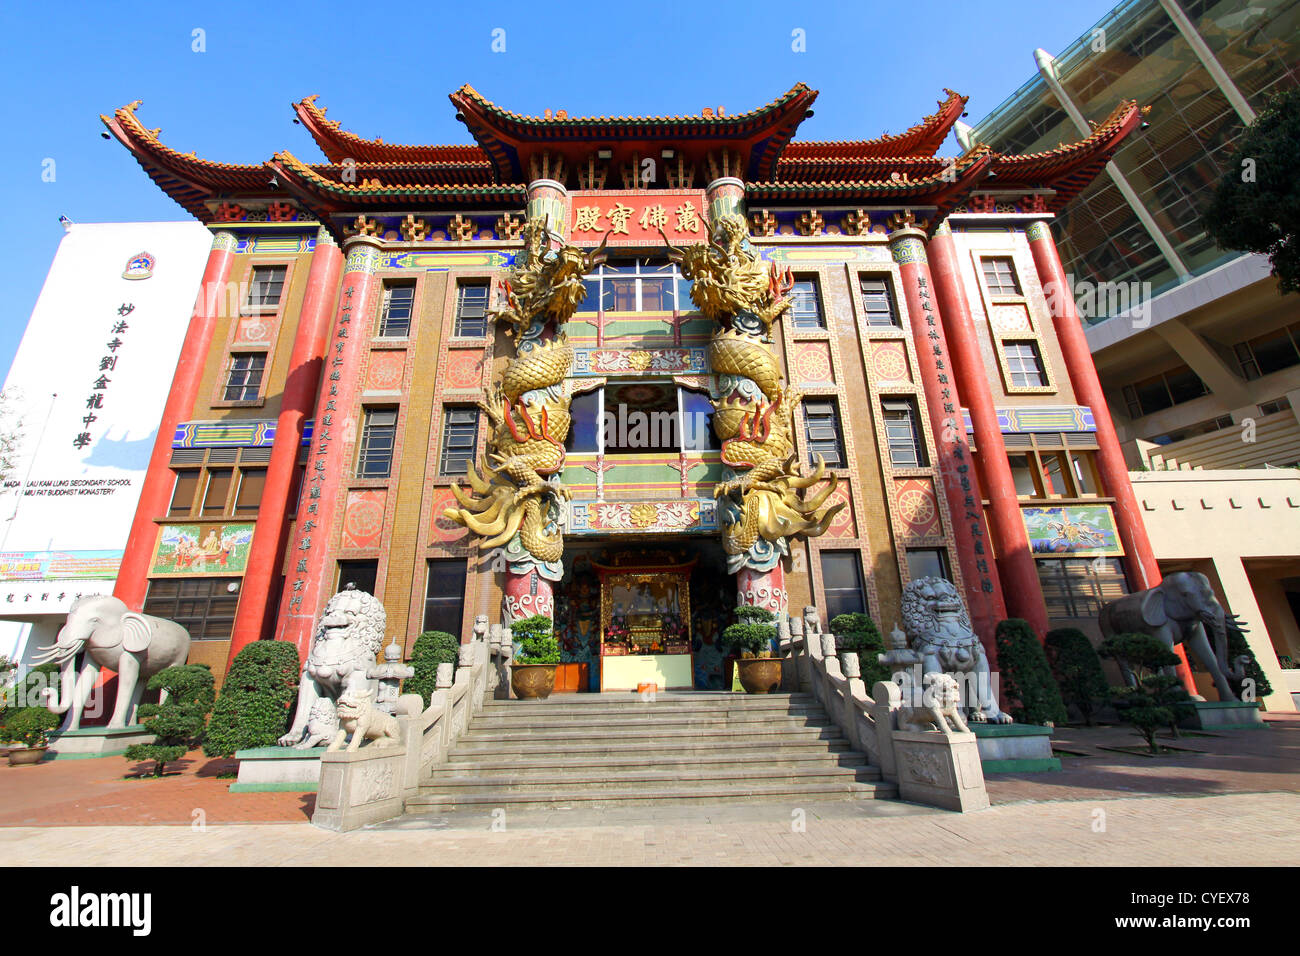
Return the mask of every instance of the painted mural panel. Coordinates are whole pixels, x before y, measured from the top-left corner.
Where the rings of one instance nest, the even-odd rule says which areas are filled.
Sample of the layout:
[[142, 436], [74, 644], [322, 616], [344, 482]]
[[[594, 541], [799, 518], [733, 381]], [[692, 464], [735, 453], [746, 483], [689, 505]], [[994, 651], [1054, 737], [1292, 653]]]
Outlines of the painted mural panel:
[[385, 489], [348, 491], [342, 538], [342, 547], [352, 549], [367, 549], [379, 547], [383, 530], [386, 493]]
[[1117, 534], [1113, 513], [1109, 505], [1099, 504], [1051, 507], [1026, 507], [1022, 511], [1032, 551], [1038, 554], [1056, 554], [1078, 556], [1110, 556], [1123, 554]]
[[158, 546], [150, 571], [150, 575], [220, 575], [241, 574], [245, 569], [254, 528], [252, 523], [220, 525], [164, 525], [160, 533]]

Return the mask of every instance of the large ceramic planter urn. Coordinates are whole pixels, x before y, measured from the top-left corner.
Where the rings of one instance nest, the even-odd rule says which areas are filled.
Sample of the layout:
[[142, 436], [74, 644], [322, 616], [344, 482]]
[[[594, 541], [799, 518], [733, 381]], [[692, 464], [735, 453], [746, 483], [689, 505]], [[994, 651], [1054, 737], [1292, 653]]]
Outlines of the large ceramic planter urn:
[[768, 658], [743, 658], [735, 661], [741, 685], [748, 694], [766, 694], [780, 690], [782, 675], [782, 662], [780, 658], [770, 657]]
[[27, 748], [19, 747], [8, 751], [8, 761], [11, 766], [38, 764], [47, 752], [48, 747], [37, 747]]
[[544, 699], [550, 696], [554, 688], [557, 664], [513, 664], [511, 672], [511, 689], [519, 699]]

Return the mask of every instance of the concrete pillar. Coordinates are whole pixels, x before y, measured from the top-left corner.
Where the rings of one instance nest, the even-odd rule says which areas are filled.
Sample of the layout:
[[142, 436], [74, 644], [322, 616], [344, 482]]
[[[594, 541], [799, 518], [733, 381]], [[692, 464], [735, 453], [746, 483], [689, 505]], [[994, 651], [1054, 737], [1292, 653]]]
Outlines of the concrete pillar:
[[1261, 699], [1270, 712], [1295, 712], [1296, 708], [1288, 690], [1285, 675], [1277, 659], [1277, 653], [1270, 639], [1264, 616], [1252, 583], [1241, 558], [1235, 555], [1213, 557], [1214, 569], [1230, 611], [1238, 616], [1248, 631], [1244, 636], [1273, 689], [1273, 693]]

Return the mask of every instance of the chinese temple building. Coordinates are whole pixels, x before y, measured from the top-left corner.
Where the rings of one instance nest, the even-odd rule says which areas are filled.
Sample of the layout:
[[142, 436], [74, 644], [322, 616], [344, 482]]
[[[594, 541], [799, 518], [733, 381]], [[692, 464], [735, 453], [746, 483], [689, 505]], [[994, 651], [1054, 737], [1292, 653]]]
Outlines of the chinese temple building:
[[[326, 599], [349, 581], [383, 600], [390, 634], [408, 649], [426, 629], [468, 636], [477, 614], [496, 624], [537, 612], [553, 617], [563, 651], [559, 690], [731, 686], [718, 638], [737, 604], [867, 614], [888, 631], [907, 581], [929, 575], [954, 581], [986, 646], [1003, 617], [1096, 630], [1094, 619], [1048, 616], [1044, 587], [1114, 596], [1160, 580], [1115, 433], [1051, 233], [1053, 214], [1084, 188], [1143, 119], [1137, 103], [1125, 102], [1081, 140], [1031, 155], [1006, 155], [979, 144], [954, 158], [937, 155], [967, 101], [953, 92], [906, 133], [844, 143], [796, 139], [817, 94], [802, 84], [752, 112], [650, 117], [519, 116], [462, 87], [450, 97], [472, 145], [397, 145], [347, 132], [311, 96], [293, 107], [325, 158], [307, 162], [286, 151], [253, 165], [221, 164], [169, 149], [129, 105], [102, 119], [160, 187], [215, 234], [115, 590], [131, 606], [184, 623], [196, 640], [192, 657], [218, 671], [248, 642], [276, 637], [305, 649]], [[1025, 485], [1047, 493], [1021, 501]]]

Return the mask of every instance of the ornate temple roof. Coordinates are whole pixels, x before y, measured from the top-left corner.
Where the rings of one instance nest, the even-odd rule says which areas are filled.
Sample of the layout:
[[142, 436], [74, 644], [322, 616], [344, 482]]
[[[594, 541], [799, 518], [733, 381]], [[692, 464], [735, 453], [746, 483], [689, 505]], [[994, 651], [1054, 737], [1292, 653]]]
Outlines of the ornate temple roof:
[[687, 116], [570, 117], [561, 109], [539, 117], [513, 114], [464, 85], [449, 96], [477, 144], [444, 146], [391, 144], [346, 132], [309, 96], [292, 107], [329, 162], [309, 164], [286, 150], [259, 164], [227, 164], [201, 159], [166, 146], [136, 115], [139, 100], [100, 118], [163, 190], [202, 222], [229, 221], [230, 210], [257, 204], [282, 206], [290, 200], [317, 219], [370, 211], [416, 211], [423, 207], [448, 209], [476, 203], [509, 208], [523, 204], [526, 183], [539, 175], [568, 177], [584, 163], [591, 169], [598, 156], [611, 189], [621, 187], [616, 171], [636, 168], [647, 157], [712, 176], [720, 169], [745, 180], [748, 199], [769, 204], [825, 203], [856, 206], [902, 203], [935, 207], [940, 217], [976, 189], [1044, 194], [1047, 210], [1058, 210], [1095, 177], [1126, 136], [1140, 124], [1142, 111], [1132, 100], [1121, 104], [1083, 140], [1031, 155], [1000, 155], [981, 145], [956, 158], [935, 155], [966, 106], [966, 98], [948, 90], [937, 111], [903, 133], [858, 141], [792, 141], [801, 121], [810, 115], [817, 92], [801, 83], [763, 107], [733, 116], [718, 108]]

